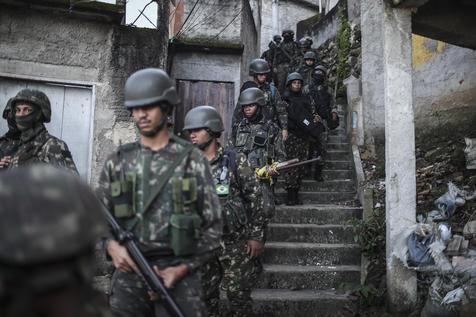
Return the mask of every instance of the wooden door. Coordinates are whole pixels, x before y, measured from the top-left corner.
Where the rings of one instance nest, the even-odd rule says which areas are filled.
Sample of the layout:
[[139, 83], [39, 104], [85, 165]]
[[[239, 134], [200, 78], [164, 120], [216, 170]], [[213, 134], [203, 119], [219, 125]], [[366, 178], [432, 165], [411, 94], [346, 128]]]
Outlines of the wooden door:
[[233, 112], [235, 104], [234, 99], [234, 84], [229, 82], [194, 81], [184, 80], [179, 79], [177, 82], [177, 86], [178, 92], [181, 102], [176, 108], [174, 121], [175, 125], [174, 132], [178, 133], [182, 131], [184, 118], [187, 112], [196, 106], [207, 105], [214, 107], [220, 114], [224, 122], [225, 130], [221, 138], [222, 145], [227, 140], [231, 132], [231, 125]]

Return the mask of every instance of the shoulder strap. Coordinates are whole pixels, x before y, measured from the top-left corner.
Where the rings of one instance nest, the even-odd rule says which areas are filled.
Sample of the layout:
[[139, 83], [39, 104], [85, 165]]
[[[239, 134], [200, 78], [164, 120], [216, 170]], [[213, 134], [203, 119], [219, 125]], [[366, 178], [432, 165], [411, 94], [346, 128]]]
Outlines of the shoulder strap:
[[276, 96], [276, 93], [277, 89], [275, 85], [273, 84], [275, 83], [270, 83], [270, 88], [273, 99], [274, 100]]
[[[155, 199], [160, 193], [169, 180], [173, 175], [175, 170], [195, 147], [191, 144], [186, 144], [185, 148], [179, 155], [175, 161], [166, 172], [160, 179], [153, 193], [151, 193], [150, 197], [144, 206], [142, 213], [142, 215], [146, 214], [152, 203]], [[132, 225], [132, 231], [138, 223], [140, 219], [137, 217]]]
[[236, 157], [236, 152], [233, 150], [229, 149], [224, 151], [224, 156], [227, 156], [229, 159], [231, 169], [236, 179], [238, 179], [238, 175]]

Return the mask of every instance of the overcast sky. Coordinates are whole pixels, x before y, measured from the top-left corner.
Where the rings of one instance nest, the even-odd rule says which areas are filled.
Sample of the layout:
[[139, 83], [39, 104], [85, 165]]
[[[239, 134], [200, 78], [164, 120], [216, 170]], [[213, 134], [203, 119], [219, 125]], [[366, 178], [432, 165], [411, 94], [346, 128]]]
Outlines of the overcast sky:
[[[126, 15], [126, 24], [132, 23], [139, 15], [141, 10], [143, 9], [145, 5], [151, 1], [149, 0], [127, 0]], [[153, 23], [155, 26], [157, 23], [157, 3], [154, 2], [148, 6], [144, 13]], [[140, 27], [155, 28], [145, 17], [141, 16], [134, 25]], [[97, 0], [97, 1], [109, 3], [116, 3], [116, 0]]]

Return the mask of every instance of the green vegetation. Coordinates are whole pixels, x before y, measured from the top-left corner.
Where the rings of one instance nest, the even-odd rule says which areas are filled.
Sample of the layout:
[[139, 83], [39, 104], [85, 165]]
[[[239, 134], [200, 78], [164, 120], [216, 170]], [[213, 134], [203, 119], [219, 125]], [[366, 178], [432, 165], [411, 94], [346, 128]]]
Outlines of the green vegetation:
[[337, 96], [344, 96], [345, 92], [343, 82], [350, 74], [350, 65], [348, 64], [348, 60], [350, 52], [351, 45], [350, 41], [351, 37], [351, 28], [347, 18], [347, 16], [345, 8], [341, 8], [339, 12], [339, 18], [340, 24], [336, 40], [337, 44], [337, 75], [338, 79]]

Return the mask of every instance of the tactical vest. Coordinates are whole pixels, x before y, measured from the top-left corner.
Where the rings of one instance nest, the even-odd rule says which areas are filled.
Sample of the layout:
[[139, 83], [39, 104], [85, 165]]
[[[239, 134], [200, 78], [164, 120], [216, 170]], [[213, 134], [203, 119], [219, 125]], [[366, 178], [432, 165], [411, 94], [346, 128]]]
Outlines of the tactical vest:
[[234, 146], [238, 152], [244, 153], [247, 157], [250, 164], [253, 169], [262, 167], [268, 164], [271, 164], [274, 157], [274, 136], [272, 127], [266, 123], [262, 123], [255, 125], [250, 124], [247, 119], [243, 119], [240, 123], [237, 129]]
[[[141, 158], [141, 163], [129, 168], [127, 163], [137, 159], [139, 143], [130, 143], [119, 147], [116, 153], [119, 162], [119, 168], [111, 163], [108, 167], [111, 176], [110, 183], [114, 215], [128, 231], [134, 232], [137, 225], [144, 219], [144, 215], [150, 211], [152, 205], [170, 180], [172, 187], [172, 204], [169, 219], [169, 230], [157, 236], [156, 241], [168, 244], [176, 256], [194, 254], [200, 237], [201, 223], [201, 218], [198, 213], [201, 208], [200, 204], [203, 197], [198, 197], [197, 180], [194, 176], [188, 175], [186, 171], [189, 164], [191, 145], [184, 143], [186, 147], [178, 155], [177, 159], [164, 174], [154, 188], [149, 185], [150, 157]], [[186, 158], [185, 168], [181, 171], [174, 171], [182, 162]], [[171, 138], [176, 142], [184, 142], [175, 136]]]
[[[224, 234], [238, 233], [248, 222], [248, 215], [243, 203], [241, 192], [238, 196], [232, 196], [232, 186], [238, 186], [238, 175], [236, 157], [236, 152], [231, 150], [226, 150], [223, 154], [219, 162], [217, 162], [219, 168], [215, 171], [214, 180], [215, 188], [222, 207], [224, 219], [224, 226], [223, 230]], [[232, 176], [234, 176], [235, 181], [232, 185]]]

